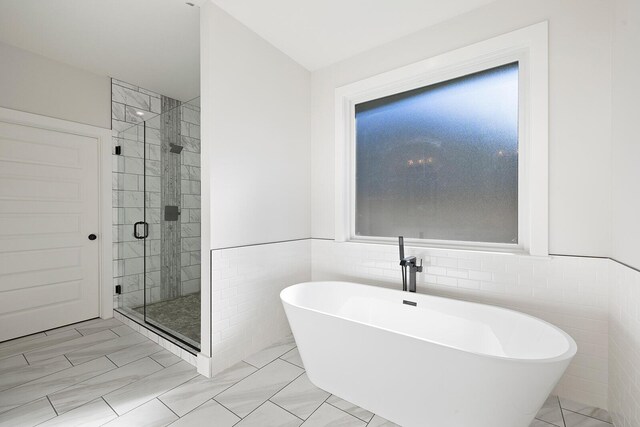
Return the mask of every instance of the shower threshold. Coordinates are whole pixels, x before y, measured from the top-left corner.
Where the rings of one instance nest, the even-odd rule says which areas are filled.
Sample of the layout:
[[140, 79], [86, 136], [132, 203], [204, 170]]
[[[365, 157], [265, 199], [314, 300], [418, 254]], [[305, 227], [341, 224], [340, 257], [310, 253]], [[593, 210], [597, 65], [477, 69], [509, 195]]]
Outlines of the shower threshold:
[[145, 306], [130, 308], [119, 308], [118, 311], [140, 324], [146, 327], [152, 327], [155, 332], [159, 332], [168, 339], [172, 341], [191, 352], [200, 350], [200, 293], [194, 293], [168, 300], [146, 305], [146, 320], [144, 315], [145, 311]]

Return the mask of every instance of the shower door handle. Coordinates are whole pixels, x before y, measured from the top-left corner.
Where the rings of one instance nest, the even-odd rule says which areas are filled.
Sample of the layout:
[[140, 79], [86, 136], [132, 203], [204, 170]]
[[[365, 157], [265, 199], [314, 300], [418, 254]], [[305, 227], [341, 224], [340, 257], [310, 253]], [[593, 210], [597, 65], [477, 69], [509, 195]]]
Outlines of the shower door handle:
[[[149, 233], [149, 224], [143, 221], [139, 221], [134, 224], [134, 230], [133, 234], [136, 239], [144, 239], [148, 237]], [[143, 230], [144, 230], [142, 235], [138, 233], [138, 227], [139, 225], [143, 225]]]

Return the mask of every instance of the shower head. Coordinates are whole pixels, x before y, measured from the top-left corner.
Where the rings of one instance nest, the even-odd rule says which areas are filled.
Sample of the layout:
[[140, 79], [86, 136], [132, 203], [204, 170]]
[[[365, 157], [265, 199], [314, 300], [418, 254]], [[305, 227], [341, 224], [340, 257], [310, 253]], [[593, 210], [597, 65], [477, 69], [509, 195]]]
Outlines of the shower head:
[[168, 150], [172, 153], [180, 154], [183, 149], [183, 146], [178, 145], [171, 143], [168, 145], [170, 146], [170, 150]]

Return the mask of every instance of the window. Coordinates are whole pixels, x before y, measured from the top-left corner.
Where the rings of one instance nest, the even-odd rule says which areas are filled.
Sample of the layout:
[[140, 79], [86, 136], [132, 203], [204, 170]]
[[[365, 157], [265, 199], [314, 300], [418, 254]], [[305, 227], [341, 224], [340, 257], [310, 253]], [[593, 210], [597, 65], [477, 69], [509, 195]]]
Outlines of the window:
[[518, 63], [511, 63], [454, 79], [369, 101], [355, 105], [355, 187], [355, 235], [391, 237], [400, 235], [422, 239], [452, 241], [518, 244]]
[[404, 235], [409, 244], [460, 249], [473, 249], [527, 252], [533, 255], [548, 255], [548, 75], [547, 26], [546, 22], [494, 38], [336, 89], [336, 241], [395, 243], [398, 235]]

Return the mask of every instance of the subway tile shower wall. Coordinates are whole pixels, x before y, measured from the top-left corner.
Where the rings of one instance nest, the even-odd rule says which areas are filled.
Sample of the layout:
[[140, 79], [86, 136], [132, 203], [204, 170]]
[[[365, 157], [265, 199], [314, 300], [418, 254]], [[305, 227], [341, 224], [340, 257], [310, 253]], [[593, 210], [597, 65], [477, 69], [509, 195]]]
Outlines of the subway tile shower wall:
[[213, 371], [218, 372], [229, 367], [253, 353], [287, 336], [291, 332], [279, 297], [280, 291], [293, 284], [309, 281], [311, 269], [311, 242], [307, 239], [302, 240], [211, 251], [212, 279], [212, 329]]
[[180, 138], [182, 145], [180, 180], [181, 186], [181, 213], [180, 217], [181, 229], [181, 289], [182, 295], [200, 292], [201, 256], [200, 247], [201, 225], [201, 189], [200, 166], [200, 107], [190, 104], [181, 105], [181, 134]]
[[[407, 255], [414, 255], [424, 260], [425, 271], [417, 275], [417, 292], [495, 305], [517, 310], [543, 319], [563, 329], [575, 339], [579, 350], [554, 392], [561, 396], [602, 408], [607, 408], [608, 378], [608, 289], [610, 260], [606, 259], [559, 257], [541, 258], [519, 255], [407, 248]], [[401, 272], [398, 262], [398, 250], [396, 246], [353, 243], [341, 243], [313, 239], [312, 244], [312, 281], [341, 280], [401, 289]], [[630, 362], [620, 361], [626, 367]]]
[[[163, 137], [162, 122], [157, 116], [163, 111], [163, 100], [168, 98], [148, 90], [112, 78], [112, 126], [113, 146], [122, 146], [122, 155], [113, 155], [113, 255], [114, 286], [121, 285], [122, 295], [114, 297], [115, 307], [135, 308], [144, 304], [143, 292], [146, 280], [147, 302], [155, 302], [168, 297], [169, 283], [176, 283], [172, 296], [200, 292], [200, 107], [190, 103], [180, 105], [173, 116], [180, 117], [175, 141], [183, 147], [180, 157], [179, 176], [180, 202], [167, 204], [181, 204], [181, 214], [178, 222], [180, 239], [176, 242], [165, 239], [163, 248], [161, 225], [163, 195], [163, 178], [160, 170], [164, 160], [172, 159], [172, 155], [162, 152]], [[146, 248], [146, 272], [144, 260], [145, 250], [142, 241], [133, 238], [133, 223], [143, 220], [145, 214], [150, 227], [149, 238], [145, 240]], [[162, 261], [160, 256], [163, 252], [170, 255], [170, 262], [174, 262], [171, 280], [165, 276], [163, 284], [161, 276]], [[143, 122], [147, 119], [146, 141], [141, 127], [133, 131], [121, 132]]]
[[631, 427], [640, 426], [640, 272], [634, 270], [618, 263], [612, 261], [611, 266], [612, 285], [610, 289], [609, 348], [609, 407], [615, 426], [620, 427]]
[[[141, 128], [121, 134], [125, 130], [142, 123], [145, 117], [150, 118], [161, 113], [161, 95], [112, 78], [112, 128], [113, 146], [121, 146], [121, 155], [113, 155], [113, 243], [114, 265], [114, 287], [120, 284], [122, 295], [114, 297], [114, 307], [140, 307], [144, 300], [143, 296], [145, 273], [147, 282], [148, 296], [150, 301], [160, 299], [160, 253], [161, 249], [160, 232], [160, 184], [159, 169], [152, 166], [160, 163], [160, 137], [159, 122], [153, 122], [155, 129], [149, 129], [148, 136], [149, 147], [146, 152], [150, 166], [147, 170], [147, 221], [150, 225], [150, 236], [155, 237], [146, 240], [147, 267], [145, 272], [144, 260], [145, 250], [143, 241], [135, 239], [133, 235], [133, 224], [144, 219], [145, 189], [145, 151], [144, 136]], [[135, 113], [142, 112], [143, 116]]]

